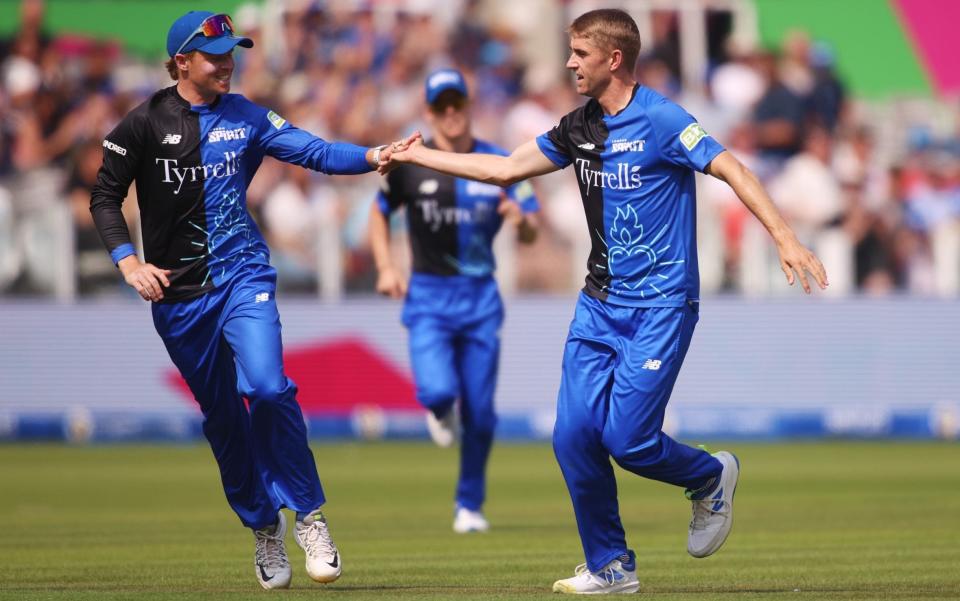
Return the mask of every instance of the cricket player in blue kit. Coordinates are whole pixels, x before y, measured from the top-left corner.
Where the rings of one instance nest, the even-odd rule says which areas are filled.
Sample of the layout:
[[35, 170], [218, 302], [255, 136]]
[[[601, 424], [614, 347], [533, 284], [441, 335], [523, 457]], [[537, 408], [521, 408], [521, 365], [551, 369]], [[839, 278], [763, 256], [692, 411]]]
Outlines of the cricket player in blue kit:
[[[427, 409], [427, 422], [432, 437], [439, 446], [452, 446], [462, 430], [460, 472], [455, 495], [454, 532], [462, 533], [489, 530], [489, 525], [481, 509], [485, 499], [485, 474], [496, 423], [494, 399], [499, 359], [499, 332], [503, 319], [503, 307], [495, 280], [492, 243], [505, 218], [516, 224], [520, 242], [532, 242], [537, 234], [533, 214], [539, 207], [528, 182], [506, 188], [447, 176], [416, 165], [404, 165], [388, 174], [369, 217], [371, 243], [378, 270], [378, 293], [405, 300], [402, 321], [409, 331], [410, 358], [419, 402]], [[444, 68], [429, 75], [425, 83], [426, 117], [435, 136], [426, 145], [453, 152], [480, 152], [507, 155], [505, 151], [471, 135], [467, 85], [461, 72]], [[409, 287], [390, 259], [388, 215], [405, 205], [413, 257], [413, 271]]]
[[662, 432], [665, 408], [698, 320], [699, 290], [696, 243], [694, 170], [725, 180], [773, 236], [788, 283], [798, 277], [809, 294], [808, 272], [823, 289], [828, 283], [822, 264], [794, 235], [755, 176], [719, 144], [680, 106], [635, 82], [632, 71], [640, 49], [639, 30], [630, 16], [621, 10], [603, 9], [584, 13], [571, 24], [569, 69], [575, 74], [577, 91], [591, 100], [564, 117], [554, 129], [519, 147], [508, 157], [479, 154], [465, 156], [440, 152], [416, 141], [387, 162], [412, 163], [453, 175], [501, 185], [572, 166], [579, 184], [592, 243], [586, 282], [577, 304], [564, 351], [553, 446], [572, 500], [586, 563], [552, 586], [555, 592], [581, 594], [625, 593], [638, 591], [636, 556], [627, 544], [619, 513], [616, 483], [610, 459], [637, 475], [684, 487], [694, 509], [688, 532], [688, 553], [703, 558], [719, 550], [732, 526], [732, 503], [739, 473], [739, 461], [728, 451], [711, 454], [676, 441]]
[[[343, 566], [320, 508], [326, 500], [307, 441], [303, 416], [296, 400], [297, 386], [283, 374], [281, 328], [275, 300], [276, 272], [270, 265], [268, 247], [246, 207], [245, 191], [265, 155], [330, 174], [357, 174], [371, 171], [399, 145], [369, 149], [338, 142], [329, 143], [295, 127], [275, 113], [229, 92], [235, 46], [252, 47], [252, 41], [236, 35], [229, 16], [194, 10], [175, 21], [167, 34], [168, 70], [177, 85], [161, 90], [128, 114], [103, 142], [104, 158], [91, 199], [91, 211], [104, 243], [128, 284], [152, 304], [153, 322], [173, 361], [191, 389], [204, 415], [203, 430], [217, 459], [227, 500], [244, 525], [255, 531], [255, 574], [264, 589], [288, 588], [292, 577], [284, 543], [286, 520], [281, 507], [296, 512], [295, 540], [305, 550], [307, 574], [316, 581], [329, 583], [339, 577]], [[132, 181], [136, 183], [146, 263], [136, 256], [120, 209]]]

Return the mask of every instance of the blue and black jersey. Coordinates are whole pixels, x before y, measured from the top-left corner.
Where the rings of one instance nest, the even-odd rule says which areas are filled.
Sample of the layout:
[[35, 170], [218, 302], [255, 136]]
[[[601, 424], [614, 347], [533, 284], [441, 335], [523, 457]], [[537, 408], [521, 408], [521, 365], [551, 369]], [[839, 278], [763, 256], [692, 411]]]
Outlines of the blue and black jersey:
[[579, 184], [592, 243], [584, 293], [612, 304], [640, 307], [679, 306], [700, 296], [696, 241], [695, 170], [702, 172], [723, 149], [683, 108], [650, 89], [636, 85], [630, 103], [616, 115], [606, 115], [595, 98], [565, 116], [554, 129], [536, 138], [540, 150], [561, 169], [572, 164]]
[[[497, 210], [503, 194], [519, 204], [524, 213], [536, 212], [540, 208], [528, 182], [521, 182], [505, 189], [489, 184], [458, 178], [415, 165], [405, 164], [392, 171], [382, 181], [382, 188], [376, 200], [380, 209], [385, 215], [406, 204], [413, 259], [413, 272], [445, 276], [462, 275], [478, 277], [490, 276], [495, 269], [492, 242], [503, 221]], [[500, 148], [482, 140], [475, 140], [470, 151], [505, 156], [510, 154]], [[434, 147], [432, 141], [427, 141], [426, 146]]]
[[91, 199], [91, 211], [102, 238], [115, 263], [134, 252], [120, 208], [131, 182], [135, 180], [141, 219], [145, 260], [172, 272], [163, 302], [178, 302], [201, 295], [224, 283], [245, 263], [269, 264], [269, 249], [246, 207], [246, 188], [266, 155], [326, 173], [363, 173], [371, 170], [365, 159], [366, 148], [338, 142], [330, 143], [289, 124], [280, 116], [236, 94], [220, 95], [213, 104], [192, 106], [179, 95], [174, 86], [159, 91], [128, 114], [103, 142], [104, 158]]

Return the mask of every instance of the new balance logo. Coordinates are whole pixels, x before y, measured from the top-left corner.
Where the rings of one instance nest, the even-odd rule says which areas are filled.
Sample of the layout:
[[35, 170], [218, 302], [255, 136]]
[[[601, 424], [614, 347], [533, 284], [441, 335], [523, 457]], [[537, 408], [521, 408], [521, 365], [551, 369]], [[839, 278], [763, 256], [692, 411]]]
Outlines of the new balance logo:
[[642, 369], [649, 370], [659, 370], [661, 366], [661, 360], [651, 359], [647, 359], [642, 366]]
[[596, 148], [595, 144], [591, 143], [586, 143], [578, 145], [578, 149], [579, 148], [586, 150], [592, 150]]
[[260, 293], [256, 294], [255, 299], [255, 303], [260, 303], [269, 301], [270, 295], [266, 292], [262, 292], [264, 293]]
[[175, 145], [180, 143], [182, 136], [178, 134], [166, 134], [161, 143], [162, 144], [168, 144]]

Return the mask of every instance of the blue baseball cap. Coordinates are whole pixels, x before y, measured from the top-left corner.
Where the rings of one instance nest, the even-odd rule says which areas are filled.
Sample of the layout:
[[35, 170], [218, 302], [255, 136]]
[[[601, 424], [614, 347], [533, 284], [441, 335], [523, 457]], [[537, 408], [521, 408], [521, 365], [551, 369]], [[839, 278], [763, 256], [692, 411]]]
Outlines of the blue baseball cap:
[[428, 104], [433, 104], [442, 93], [448, 90], [455, 90], [465, 97], [469, 95], [464, 77], [458, 70], [452, 69], [441, 69], [431, 73], [426, 79], [425, 90], [426, 100]]
[[166, 43], [168, 54], [172, 57], [176, 54], [182, 54], [195, 50], [199, 50], [211, 54], [224, 54], [230, 51], [237, 45], [247, 48], [253, 47], [253, 41], [248, 38], [237, 36], [231, 18], [224, 14], [216, 14], [209, 11], [191, 11], [177, 19], [169, 29]]

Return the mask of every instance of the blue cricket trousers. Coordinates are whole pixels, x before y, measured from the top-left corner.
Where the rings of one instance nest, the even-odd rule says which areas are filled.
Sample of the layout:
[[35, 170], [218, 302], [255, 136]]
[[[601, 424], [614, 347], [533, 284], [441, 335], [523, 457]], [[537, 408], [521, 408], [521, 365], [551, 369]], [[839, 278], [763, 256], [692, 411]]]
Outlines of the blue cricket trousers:
[[705, 451], [678, 443], [662, 432], [665, 409], [699, 317], [694, 303], [680, 307], [632, 308], [605, 303], [581, 292], [565, 346], [553, 441], [554, 451], [570, 493], [588, 568], [594, 572], [628, 550], [619, 512], [615, 477], [610, 458], [623, 468], [644, 477], [696, 490], [721, 473], [722, 464]]
[[275, 298], [276, 272], [269, 266], [253, 265], [242, 268], [242, 272], [210, 293], [182, 303], [152, 305], [154, 322], [171, 358], [185, 379], [203, 413], [203, 431], [210, 444], [219, 467], [227, 500], [245, 526], [258, 529], [275, 523], [279, 509], [285, 507], [304, 514], [322, 505], [325, 499], [312, 453], [308, 445], [304, 418], [295, 397], [298, 388], [283, 374], [281, 328]]
[[503, 305], [493, 277], [448, 276], [414, 273], [411, 280], [402, 315], [403, 324], [408, 328], [410, 357], [416, 388], [417, 399], [425, 408], [441, 415], [459, 399], [462, 425], [460, 456], [460, 471], [455, 496], [456, 505], [472, 510], [480, 510], [485, 499], [485, 474], [497, 420], [494, 408], [494, 398], [498, 369], [500, 343], [499, 332], [503, 319]]

